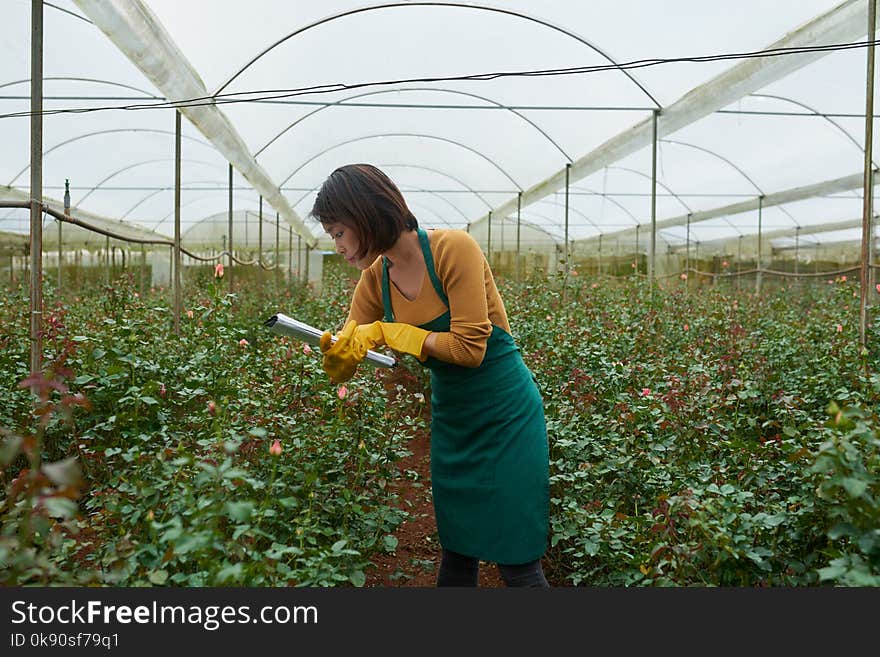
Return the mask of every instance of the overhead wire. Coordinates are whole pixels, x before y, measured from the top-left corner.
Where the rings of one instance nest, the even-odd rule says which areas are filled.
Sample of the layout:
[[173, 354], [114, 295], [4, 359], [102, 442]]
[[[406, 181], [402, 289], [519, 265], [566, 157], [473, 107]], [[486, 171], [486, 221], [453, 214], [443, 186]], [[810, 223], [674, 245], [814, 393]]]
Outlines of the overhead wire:
[[[618, 70], [631, 70], [676, 63], [699, 63], [745, 59], [752, 59], [812, 53], [842, 51], [866, 48], [878, 45], [877, 39], [847, 43], [766, 49], [762, 50], [699, 56], [642, 59], [613, 64], [519, 71], [481, 73], [455, 76], [440, 76], [396, 79], [355, 83], [333, 83], [286, 89], [270, 89], [227, 93], [190, 98], [177, 101], [165, 100], [153, 103], [142, 103], [93, 107], [42, 109], [41, 115], [85, 113], [114, 110], [133, 111], [258, 102], [264, 102], [306, 95], [331, 93], [375, 86], [448, 81], [486, 81], [502, 78], [577, 75]], [[34, 114], [28, 111], [0, 114], [0, 119], [26, 117]]]

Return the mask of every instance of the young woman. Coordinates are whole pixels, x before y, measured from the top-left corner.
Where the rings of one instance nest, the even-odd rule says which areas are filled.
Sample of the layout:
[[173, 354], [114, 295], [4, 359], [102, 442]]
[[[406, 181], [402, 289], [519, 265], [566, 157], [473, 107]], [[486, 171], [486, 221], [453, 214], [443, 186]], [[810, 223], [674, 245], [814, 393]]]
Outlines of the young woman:
[[465, 230], [421, 230], [397, 186], [380, 170], [369, 164], [353, 164], [336, 169], [321, 186], [311, 213], [333, 239], [338, 253], [361, 270], [346, 324], [334, 344], [328, 332], [321, 337], [325, 371], [335, 384], [351, 378], [368, 350], [380, 344], [414, 356], [431, 372], [431, 473], [433, 500], [442, 554], [437, 586], [477, 586], [480, 560], [496, 563], [507, 586], [548, 586], [541, 564], [548, 537], [549, 485], [549, 453], [543, 403], [534, 375], [528, 370], [511, 335], [507, 315], [487, 261], [475, 240]]

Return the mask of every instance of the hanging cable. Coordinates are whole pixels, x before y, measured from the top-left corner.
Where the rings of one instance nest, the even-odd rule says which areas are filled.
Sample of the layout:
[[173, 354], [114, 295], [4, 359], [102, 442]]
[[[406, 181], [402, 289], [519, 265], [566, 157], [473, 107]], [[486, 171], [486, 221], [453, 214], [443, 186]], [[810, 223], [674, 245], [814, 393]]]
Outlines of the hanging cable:
[[[82, 108], [61, 108], [41, 111], [42, 115], [85, 113], [113, 110], [135, 111], [153, 109], [178, 108], [266, 101], [312, 94], [320, 94], [384, 85], [449, 81], [485, 81], [511, 77], [537, 77], [587, 74], [618, 70], [631, 70], [675, 63], [699, 63], [772, 57], [821, 52], [832, 52], [866, 48], [877, 45], [876, 40], [798, 47], [791, 47], [712, 55], [669, 58], [650, 58], [615, 64], [521, 71], [482, 73], [457, 76], [442, 76], [385, 80], [349, 84], [343, 83], [331, 83], [298, 88], [249, 91], [198, 97], [176, 101]], [[0, 119], [30, 116], [30, 111], [0, 114]]]

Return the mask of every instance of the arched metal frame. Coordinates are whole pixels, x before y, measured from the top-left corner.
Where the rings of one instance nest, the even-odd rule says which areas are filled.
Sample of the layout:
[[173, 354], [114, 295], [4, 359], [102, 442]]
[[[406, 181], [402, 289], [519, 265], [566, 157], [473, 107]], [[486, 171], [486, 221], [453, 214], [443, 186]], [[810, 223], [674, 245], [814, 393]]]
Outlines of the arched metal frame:
[[459, 179], [445, 172], [435, 168], [420, 165], [410, 164], [395, 164], [384, 163], [376, 166], [386, 169], [395, 168], [413, 168], [428, 171], [449, 178], [463, 187], [470, 192], [486, 205], [490, 210], [492, 206], [480, 193]]
[[253, 154], [255, 158], [265, 151], [269, 146], [294, 127], [310, 117], [324, 110], [346, 104], [346, 101], [373, 95], [416, 91], [421, 92], [429, 91], [456, 94], [479, 99], [511, 112], [532, 126], [561, 153], [568, 162], [573, 161], [570, 155], [537, 124], [519, 112], [487, 97], [471, 93], [443, 88], [417, 87], [406, 87], [406, 88], [372, 91], [351, 96], [318, 108], [304, 115], [286, 127], [262, 147]]
[[[683, 201], [681, 197], [672, 190], [669, 186], [658, 180], [656, 183], [658, 185], [668, 192], [676, 201], [680, 203], [687, 212], [692, 212], [692, 209]], [[628, 172], [645, 178], [650, 181], [652, 180], [652, 176], [631, 168], [616, 166], [607, 166], [607, 170], [618, 170]]]
[[[580, 216], [585, 219], [587, 223], [595, 228], [597, 232], [601, 232], [599, 226], [584, 212], [569, 205], [568, 210]], [[565, 209], [565, 204], [555, 200], [547, 200], [550, 198], [546, 197], [543, 199], [526, 207], [532, 207], [539, 206], [542, 204]]]
[[[166, 100], [165, 98], [155, 95], [150, 92], [131, 85], [95, 78], [67, 76], [48, 76], [43, 78], [44, 81], [71, 81], [92, 83], [118, 87], [136, 91], [156, 100]], [[29, 84], [31, 79], [21, 79], [14, 81], [0, 84], [0, 89], [10, 86], [21, 84]]]
[[[531, 222], [522, 219], [523, 215], [538, 217], [545, 220], [549, 223], [552, 223], [553, 219], [542, 213], [534, 211], [534, 209], [521, 209], [520, 216], [521, 214], [521, 223], [543, 233], [553, 240], [553, 245], [558, 245], [564, 241], [564, 236], [562, 235], [556, 236], [545, 226]], [[505, 219], [510, 220], [510, 216]]]
[[[161, 162], [174, 162], [176, 158], [158, 158], [147, 160], [128, 165], [113, 172], [91, 188], [87, 193], [79, 198], [78, 203], [72, 207], [77, 208], [83, 201], [95, 191], [99, 191], [104, 184], [116, 176], [138, 167]], [[211, 166], [219, 166], [209, 162], [194, 160], [184, 160], [180, 160]]]
[[[826, 114], [820, 112], [814, 108], [806, 104], [789, 97], [773, 94], [765, 94], [753, 93], [748, 96], [758, 98], [768, 98], [788, 102], [807, 110], [813, 115], [822, 118], [827, 121], [838, 130], [852, 143], [858, 148], [861, 154], [865, 155], [865, 149], [856, 138], [855, 138], [843, 127]], [[873, 167], [877, 169], [877, 164], [872, 162]]]
[[[144, 128], [118, 128], [85, 133], [63, 141], [48, 149], [42, 152], [43, 159], [52, 152], [63, 146], [70, 144], [83, 139], [109, 134], [128, 133], [143, 133], [164, 134], [174, 136], [176, 132], [162, 129]], [[13, 187], [15, 181], [22, 175], [29, 170], [31, 164], [27, 164], [6, 186]], [[193, 137], [181, 137], [214, 150], [213, 145]]]
[[[135, 209], [149, 199], [163, 192], [174, 191], [173, 187], [163, 187], [152, 191], [136, 202], [131, 208], [121, 215], [120, 219], [124, 219]], [[199, 164], [204, 164], [212, 167], [223, 168], [219, 165], [196, 160], [190, 160], [185, 158], [180, 161]], [[221, 181], [213, 180], [200, 180], [196, 181], [191, 181], [187, 184], [201, 184], [206, 183], [221, 184]]]
[[[407, 4], [401, 3], [390, 3], [386, 5], [381, 5], [374, 7], [365, 8], [351, 12], [346, 12], [345, 15], [352, 13], [356, 13], [358, 12], [376, 8], [394, 7], [401, 6], [409, 6], [418, 4], [433, 5], [448, 7], [449, 6], [453, 6], [452, 3], [446, 4], [448, 3], [405, 3]], [[45, 5], [49, 6], [69, 14], [74, 17], [89, 23], [92, 23], [89, 19], [69, 11], [56, 7], [50, 3], [46, 2]], [[813, 112], [820, 116], [822, 116], [828, 120], [832, 123], [837, 124], [832, 121], [826, 116], [818, 113], [819, 112]], [[852, 137], [848, 135], [845, 130], [841, 129], [848, 137], [848, 138], [852, 139]], [[463, 7], [470, 8], [475, 8], [469, 5], [462, 5]], [[492, 8], [484, 8], [491, 11], [498, 11]], [[513, 13], [515, 12], [510, 12], [502, 10], [502, 13]], [[319, 22], [327, 22], [328, 18], [324, 20]], [[796, 104], [800, 104], [796, 101], [790, 101]], [[241, 70], [236, 76], [240, 74], [244, 69]], [[264, 53], [261, 53], [260, 57], [265, 54], [265, 50]], [[806, 107], [806, 106], [801, 104], [801, 106]], [[789, 98], [784, 100], [790, 100]], [[541, 20], [537, 22], [542, 22]]]
[[418, 201], [414, 201], [408, 198], [406, 204], [412, 208], [420, 208], [426, 211], [436, 217], [438, 221], [444, 223], [447, 227], [452, 228], [451, 224], [438, 212], [432, 208]]
[[[759, 186], [744, 170], [729, 159], [710, 149], [705, 147], [677, 140], [665, 139], [659, 139], [658, 143], [667, 143], [691, 148], [707, 154], [720, 160], [728, 165], [736, 171], [754, 187], [760, 197], [766, 196], [765, 192]], [[724, 217], [724, 221], [735, 231], [736, 235], [741, 235], [742, 233], [739, 228], [732, 223], [728, 217]], [[780, 205], [778, 209], [791, 218], [795, 225], [799, 225], [796, 219], [792, 216], [790, 212]]]
[[610, 195], [602, 193], [587, 187], [578, 187], [570, 186], [570, 191], [583, 191], [593, 195], [599, 196], [615, 205], [625, 213], [629, 218], [633, 220], [635, 226], [640, 226], [638, 219], [631, 211], [615, 199]]
[[[321, 19], [294, 31], [273, 43], [254, 57], [216, 90], [211, 96], [216, 97], [248, 68], [273, 49], [290, 39], [309, 30], [321, 25], [350, 16], [367, 12], [392, 8], [431, 7], [454, 8], [493, 12], [507, 15], [527, 20], [554, 30], [574, 39], [588, 47], [614, 65], [619, 67], [619, 63], [589, 41], [578, 35], [562, 27], [541, 19], [517, 11], [495, 7], [472, 4], [437, 2], [400, 2], [366, 6], [343, 12]], [[621, 70], [654, 104], [658, 110], [662, 106], [634, 76], [625, 70]]]
[[[187, 201], [187, 202], [181, 204], [181, 207], [187, 206], [196, 203], [211, 199], [222, 193], [218, 191], [205, 196], [201, 196]], [[149, 228], [154, 231], [155, 231], [168, 219], [174, 215], [174, 209], [171, 212], [167, 214], [157, 223]], [[209, 218], [210, 217], [204, 217], [201, 219], [193, 223], [198, 223]], [[253, 199], [246, 199], [251, 203]], [[224, 196], [226, 196], [226, 192], [222, 192]], [[236, 196], [236, 200], [240, 197]]]
[[[291, 172], [280, 184], [281, 187], [303, 168], [316, 159], [339, 147], [369, 139], [391, 137], [410, 137], [437, 140], [457, 146], [477, 155], [486, 161], [494, 168], [500, 172], [516, 187], [517, 191], [523, 191], [522, 187], [499, 165], [480, 151], [458, 141], [433, 135], [417, 133], [379, 133], [350, 139], [331, 145], [308, 159]], [[294, 207], [300, 203], [309, 191], [294, 203]]]

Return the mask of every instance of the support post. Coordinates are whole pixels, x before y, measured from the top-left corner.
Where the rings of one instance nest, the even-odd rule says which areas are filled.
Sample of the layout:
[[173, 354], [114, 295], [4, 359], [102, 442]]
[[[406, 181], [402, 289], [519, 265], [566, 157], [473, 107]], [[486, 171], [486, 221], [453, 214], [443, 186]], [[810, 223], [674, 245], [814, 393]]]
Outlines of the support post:
[[304, 283], [307, 285], [309, 281], [310, 256], [310, 247], [306, 244], [305, 253], [306, 259], [305, 266]]
[[762, 218], [763, 194], [758, 199], [758, 219], [757, 246], [756, 295], [760, 295], [762, 284]]
[[874, 90], [874, 41], [876, 33], [876, 0], [868, 0], [868, 28], [867, 32], [869, 44], [867, 51], [867, 71], [865, 125], [863, 213], [861, 251], [859, 341], [861, 350], [865, 349], [867, 344], [867, 328], [869, 320], [867, 309], [868, 304], [870, 259], [870, 243], [873, 238], [872, 219], [873, 212], [872, 207], [873, 194], [872, 179], [873, 110]]
[[263, 269], [262, 264], [263, 242], [263, 196], [260, 194], [259, 201], [258, 230], [258, 253], [257, 262], [258, 288], [261, 295], [263, 294]]
[[487, 223], [487, 259], [491, 267], [491, 247], [492, 225], [492, 211], [490, 210], [488, 214]]
[[[61, 220], [57, 220], [58, 226], [58, 265], [57, 288], [56, 296], [60, 298], [62, 289], [62, 252], [63, 238], [62, 227], [63, 223]], [[69, 179], [65, 179], [64, 208], [64, 214], [69, 217], [70, 211]]]
[[40, 373], [42, 367], [42, 223], [42, 157], [43, 125], [42, 120], [43, 98], [43, 0], [31, 0], [31, 51], [30, 144], [31, 148], [30, 177], [30, 314], [29, 322], [30, 334], [30, 374]]
[[181, 283], [181, 158], [181, 114], [179, 110], [175, 110], [175, 143], [174, 166], [174, 234], [173, 257], [173, 328], [175, 335], [180, 335], [180, 318], [182, 306]]
[[563, 254], [564, 260], [564, 272], [567, 277], [569, 270], [569, 200], [570, 178], [570, 173], [571, 163], [566, 163], [565, 176], [564, 219], [564, 250]]
[[651, 188], [651, 228], [650, 251], [648, 262], [648, 279], [653, 293], [653, 286], [655, 274], [656, 232], [656, 198], [657, 176], [657, 154], [658, 132], [658, 122], [659, 110], [655, 109], [652, 115], [652, 165]]
[[521, 246], [521, 210], [522, 192], [518, 192], [517, 199], [517, 216], [516, 239], [516, 274], [518, 282], [522, 280]]
[[233, 264], [233, 248], [234, 243], [233, 238], [233, 166], [229, 162], [228, 169], [228, 228], [227, 253], [227, 270], [226, 275], [228, 279], [228, 288], [231, 293], [233, 282], [233, 274], [232, 270]]
[[[690, 278], [690, 225], [691, 213], [687, 213], [686, 234], [686, 248], [685, 271], [685, 275], [686, 281]], [[686, 283], [686, 290], [690, 286]]]

